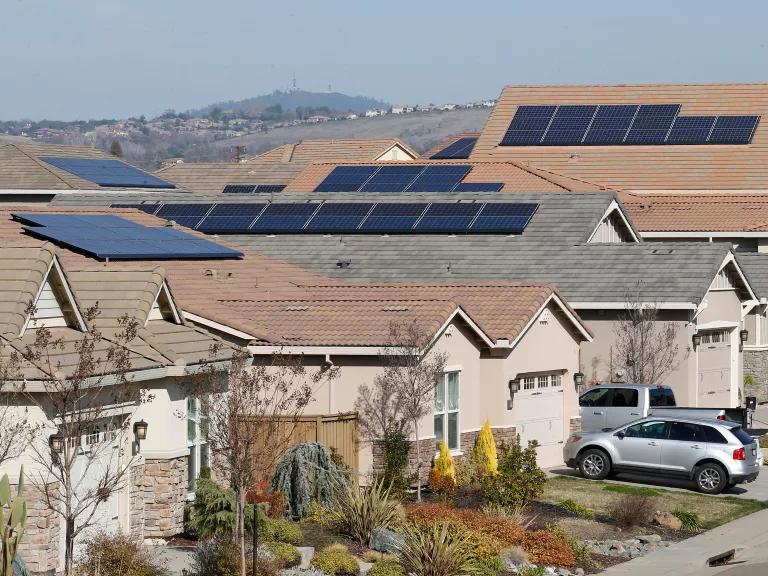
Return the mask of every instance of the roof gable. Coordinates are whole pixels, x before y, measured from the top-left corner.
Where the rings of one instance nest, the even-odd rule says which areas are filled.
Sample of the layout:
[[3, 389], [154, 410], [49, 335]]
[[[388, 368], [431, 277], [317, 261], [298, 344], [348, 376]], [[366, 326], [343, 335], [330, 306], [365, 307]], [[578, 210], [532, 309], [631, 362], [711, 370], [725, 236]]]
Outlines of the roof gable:
[[20, 333], [21, 337], [27, 329], [62, 327], [68, 327], [80, 331], [86, 331], [85, 322], [76, 301], [68, 280], [61, 268], [56, 256], [54, 255], [49, 266], [45, 279], [40, 286], [32, 307]]

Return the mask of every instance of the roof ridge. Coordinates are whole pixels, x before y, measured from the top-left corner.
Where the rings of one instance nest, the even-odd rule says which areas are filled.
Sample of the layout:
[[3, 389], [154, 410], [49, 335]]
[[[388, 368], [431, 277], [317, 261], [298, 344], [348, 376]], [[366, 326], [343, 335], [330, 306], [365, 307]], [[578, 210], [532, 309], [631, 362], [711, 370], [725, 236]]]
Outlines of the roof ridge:
[[76, 187], [74, 186], [60, 175], [55, 172], [48, 164], [42, 161], [36, 156], [32, 155], [22, 148], [19, 144], [14, 142], [9, 144], [17, 149], [17, 150], [30, 159], [57, 179], [66, 185], [69, 189], [76, 189]]

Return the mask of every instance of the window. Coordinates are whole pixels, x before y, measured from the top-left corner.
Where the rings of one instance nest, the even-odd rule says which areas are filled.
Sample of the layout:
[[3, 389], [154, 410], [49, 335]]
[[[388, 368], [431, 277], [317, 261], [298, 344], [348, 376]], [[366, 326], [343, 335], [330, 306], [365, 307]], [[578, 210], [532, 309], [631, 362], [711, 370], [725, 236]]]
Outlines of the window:
[[445, 440], [450, 450], [459, 450], [459, 372], [448, 372], [438, 379], [435, 389], [434, 427], [436, 444], [438, 448], [441, 441]]
[[538, 379], [538, 388], [545, 388], [549, 387], [549, 378], [548, 374], [543, 376], [539, 376]]
[[699, 441], [702, 442], [706, 441], [705, 434], [701, 431], [699, 426], [695, 424], [682, 422], [673, 422], [670, 424], [669, 439], [671, 440], [693, 442]]
[[706, 442], [716, 444], [726, 444], [728, 443], [724, 436], [716, 429], [708, 426], [700, 426], [705, 438], [706, 438]]
[[613, 396], [611, 404], [612, 407], [637, 407], [638, 403], [638, 389], [622, 388], [618, 388], [613, 391]]
[[756, 441], [753, 437], [746, 432], [740, 427], [736, 427], [729, 430], [742, 444], [746, 446], [755, 443]]
[[648, 422], [644, 422], [627, 427], [624, 431], [625, 436], [631, 438], [661, 439], [666, 436], [666, 431], [667, 423], [662, 421], [650, 421]]
[[523, 389], [527, 390], [534, 389], [535, 387], [536, 379], [533, 377], [527, 377], [523, 379]]
[[650, 407], [676, 406], [676, 403], [673, 391], [668, 388], [654, 388], [649, 391], [650, 403]]
[[579, 400], [579, 405], [583, 407], [603, 407], [608, 406], [612, 395], [613, 389], [609, 388], [596, 388], [583, 393]]
[[560, 387], [562, 384], [562, 376], [559, 374], [555, 374], [551, 376], [551, 386], [554, 387]]
[[207, 410], [205, 404], [197, 399], [190, 397], [187, 400], [187, 432], [189, 453], [188, 468], [188, 492], [194, 492], [196, 484], [196, 480], [199, 476], [201, 468], [209, 466], [209, 447], [207, 441], [207, 431], [208, 427]]

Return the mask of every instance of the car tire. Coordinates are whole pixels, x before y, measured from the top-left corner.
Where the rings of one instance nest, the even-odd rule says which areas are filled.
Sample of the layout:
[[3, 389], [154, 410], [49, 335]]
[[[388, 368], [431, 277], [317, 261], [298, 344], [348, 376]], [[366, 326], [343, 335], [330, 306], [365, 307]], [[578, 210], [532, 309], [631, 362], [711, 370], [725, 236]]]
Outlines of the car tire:
[[611, 462], [607, 453], [599, 449], [587, 449], [581, 456], [579, 462], [579, 471], [584, 478], [595, 480], [601, 480], [607, 477], [611, 471]]
[[709, 462], [700, 466], [695, 470], [694, 479], [698, 491], [707, 494], [718, 494], [724, 490], [728, 483], [728, 478], [725, 469], [719, 464]]

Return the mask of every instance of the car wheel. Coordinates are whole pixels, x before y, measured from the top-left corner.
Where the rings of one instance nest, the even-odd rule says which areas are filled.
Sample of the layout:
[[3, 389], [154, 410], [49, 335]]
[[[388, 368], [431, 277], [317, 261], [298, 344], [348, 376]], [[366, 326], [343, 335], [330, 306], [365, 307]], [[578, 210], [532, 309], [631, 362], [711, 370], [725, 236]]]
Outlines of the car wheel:
[[703, 493], [710, 494], [719, 494], [726, 486], [728, 482], [726, 471], [721, 465], [714, 463], [707, 463], [697, 468], [694, 477], [698, 490]]
[[582, 454], [579, 464], [579, 469], [582, 476], [588, 479], [599, 480], [603, 479], [608, 476], [611, 470], [611, 465], [609, 457], [604, 451], [597, 449], [589, 449]]

